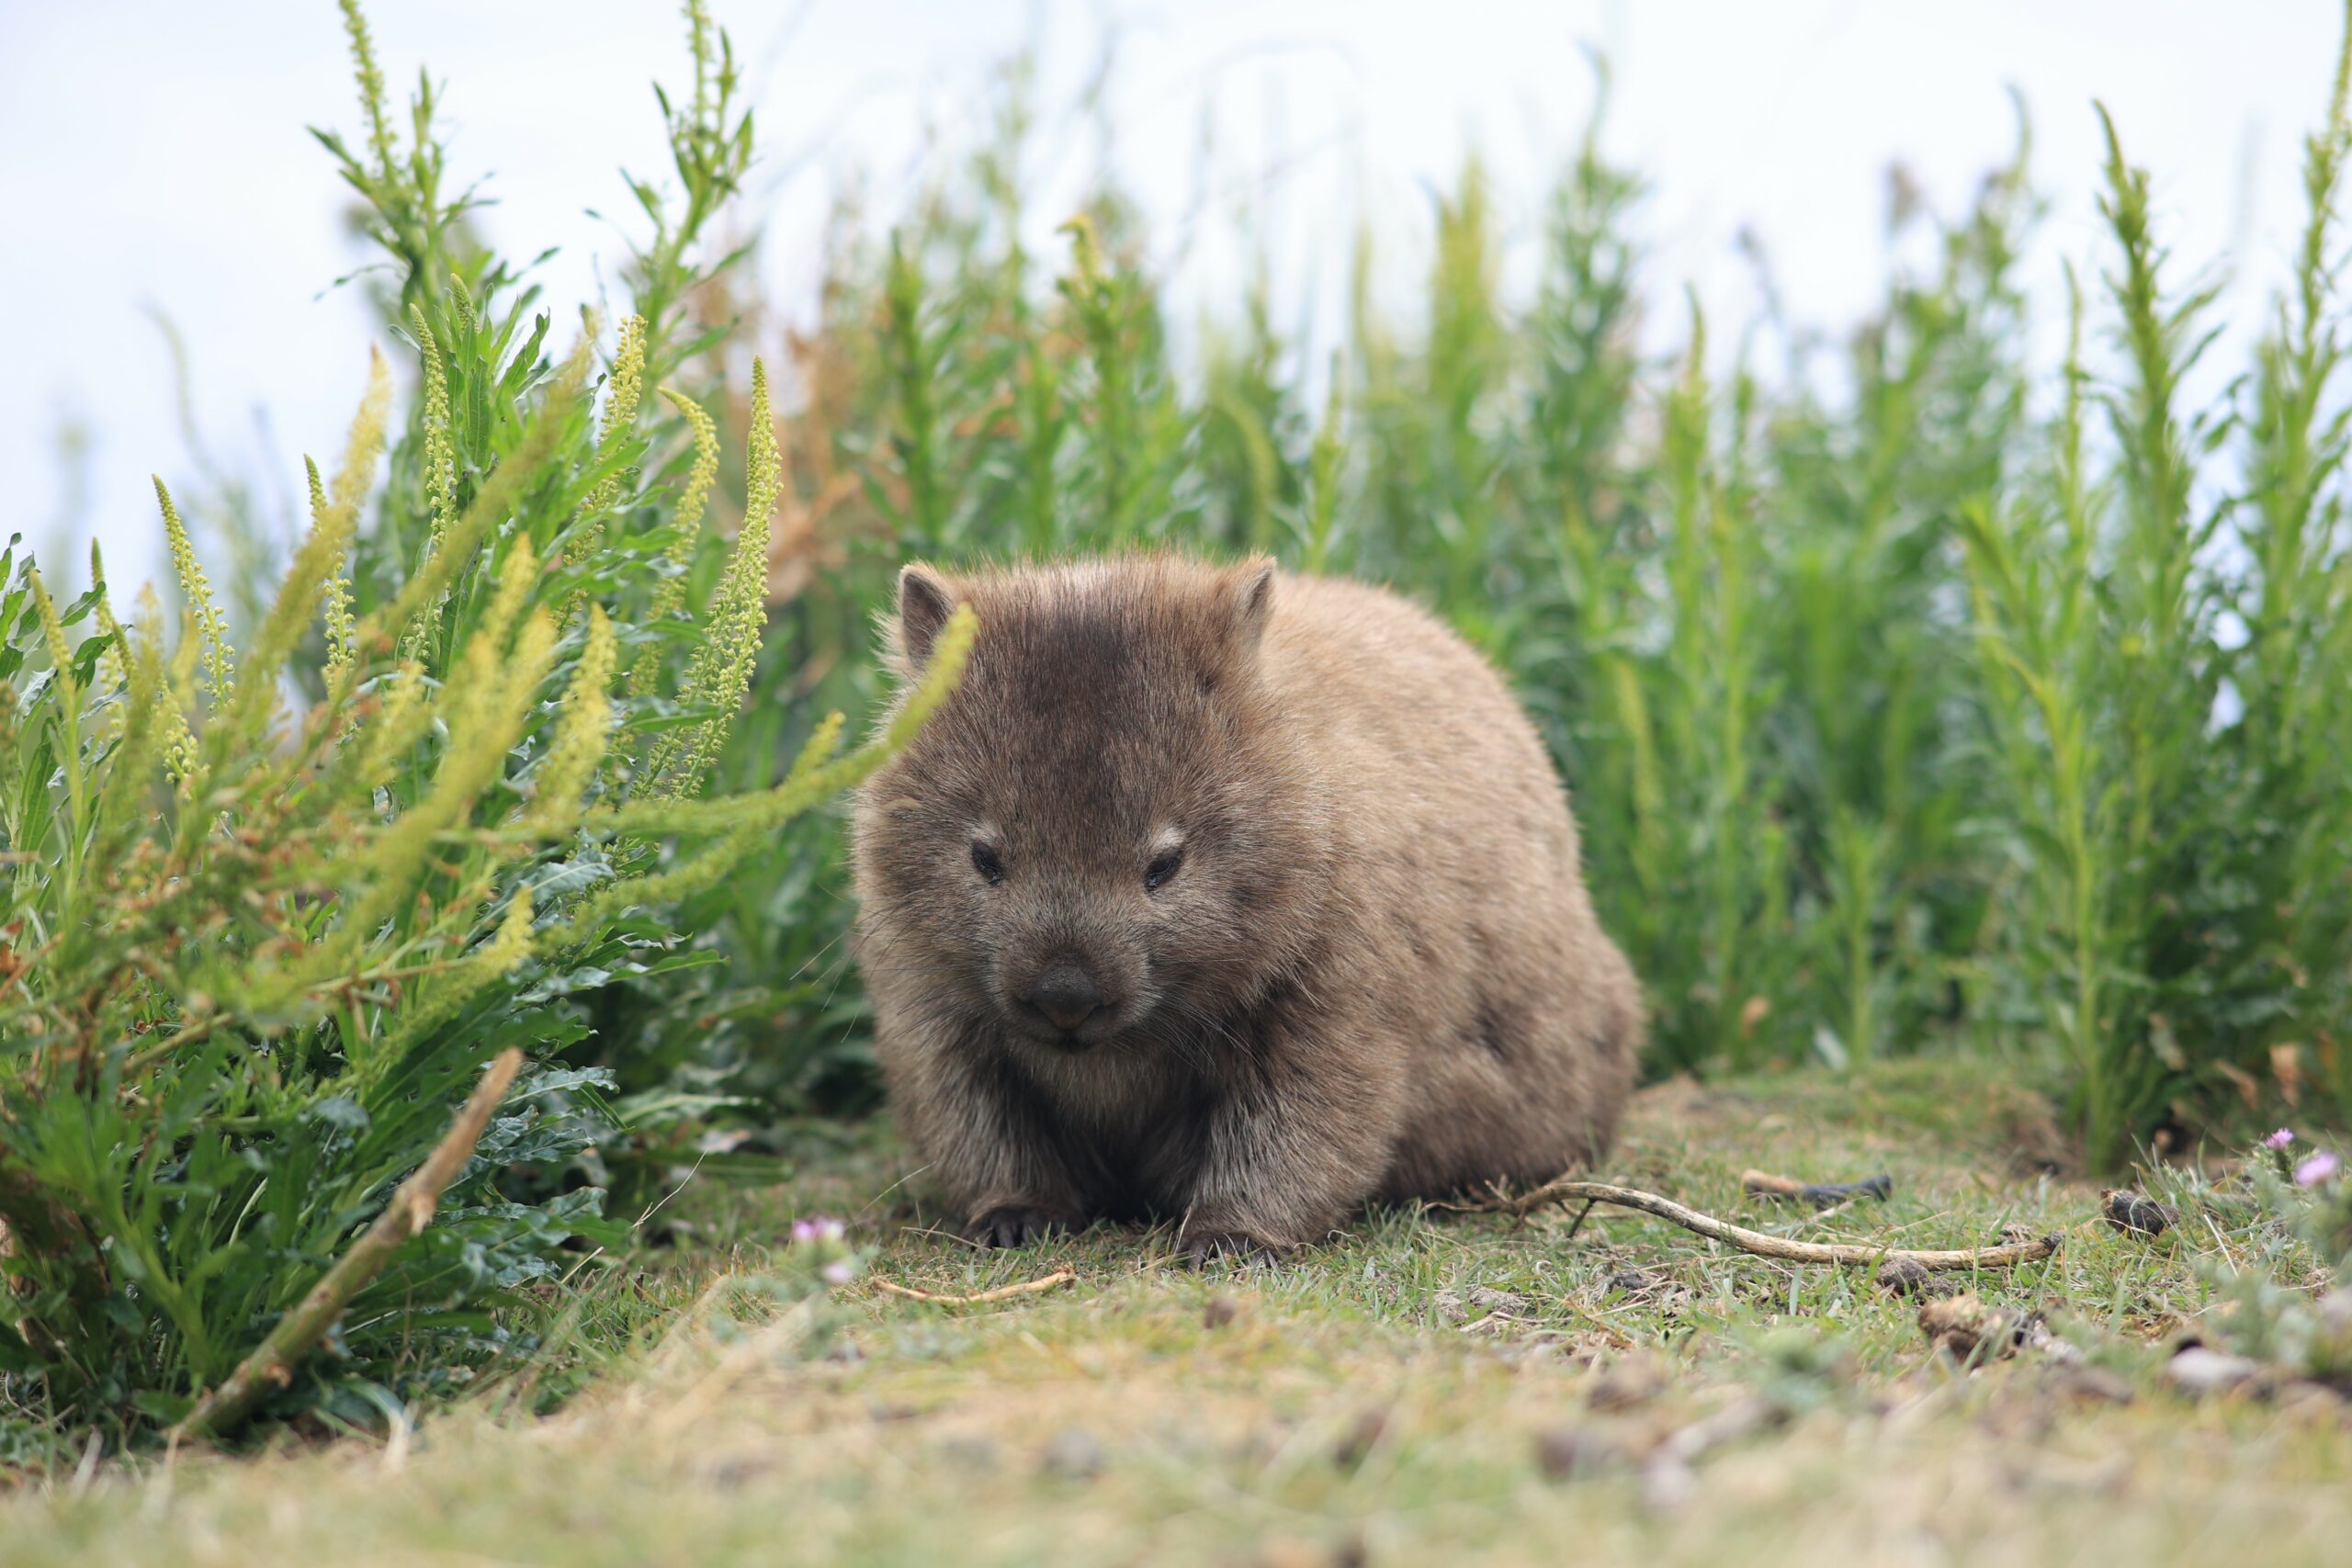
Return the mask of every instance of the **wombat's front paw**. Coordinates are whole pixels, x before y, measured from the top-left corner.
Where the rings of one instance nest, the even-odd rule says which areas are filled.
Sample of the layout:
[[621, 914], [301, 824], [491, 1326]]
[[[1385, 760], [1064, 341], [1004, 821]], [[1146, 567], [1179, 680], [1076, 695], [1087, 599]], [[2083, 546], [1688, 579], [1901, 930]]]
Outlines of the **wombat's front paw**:
[[1185, 1233], [1178, 1242], [1185, 1261], [1196, 1269], [1221, 1257], [1243, 1264], [1264, 1264], [1278, 1260], [1288, 1248], [1239, 1230], [1204, 1230]]
[[965, 1227], [963, 1237], [984, 1247], [1020, 1247], [1052, 1235], [1071, 1232], [1080, 1228], [1076, 1217], [1066, 1213], [1028, 1205], [1005, 1205], [987, 1210]]

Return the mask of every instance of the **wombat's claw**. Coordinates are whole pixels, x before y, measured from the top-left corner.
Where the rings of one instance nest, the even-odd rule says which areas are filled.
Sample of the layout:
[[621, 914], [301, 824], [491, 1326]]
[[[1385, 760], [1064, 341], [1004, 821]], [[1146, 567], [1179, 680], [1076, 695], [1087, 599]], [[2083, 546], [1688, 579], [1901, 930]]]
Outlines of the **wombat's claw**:
[[1206, 1231], [1182, 1235], [1179, 1244], [1184, 1259], [1193, 1268], [1201, 1269], [1220, 1257], [1243, 1265], [1263, 1265], [1277, 1261], [1283, 1248], [1246, 1233], [1227, 1231]]
[[989, 1210], [964, 1227], [963, 1237], [983, 1247], [1013, 1248], [1077, 1228], [1069, 1215], [1043, 1208], [1015, 1205]]

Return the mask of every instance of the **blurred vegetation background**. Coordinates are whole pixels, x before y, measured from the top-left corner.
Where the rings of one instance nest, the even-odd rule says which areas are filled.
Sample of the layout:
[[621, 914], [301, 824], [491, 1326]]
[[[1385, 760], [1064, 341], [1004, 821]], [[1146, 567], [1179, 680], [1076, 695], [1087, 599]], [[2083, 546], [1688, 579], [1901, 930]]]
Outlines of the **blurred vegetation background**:
[[[1656, 1017], [1653, 1075], [1958, 1051], [2056, 1096], [2086, 1166], [2100, 1169], [2317, 1098], [2352, 1111], [2346, 1005], [2352, 740], [2336, 207], [2346, 132], [2341, 81], [2307, 147], [2308, 207], [2292, 288], [2252, 342], [2218, 335], [2211, 276], [2164, 252], [2123, 134], [2111, 127], [2100, 249], [2073, 259], [2067, 360], [2054, 377], [2029, 358], [2038, 328], [2015, 276], [2040, 235], [2028, 134], [1962, 210], [1937, 212], [1895, 181], [1887, 215], [1894, 263], [1871, 318], [1841, 342], [1780, 322], [1797, 361], [1705, 375], [1708, 321], [1644, 265], [1641, 173], [1611, 161], [1603, 118], [1557, 179], [1532, 288], [1503, 289], [1497, 224], [1475, 161], [1442, 193], [1429, 254], [1386, 254], [1360, 234], [1345, 343], [1327, 364], [1277, 336], [1261, 287], [1197, 324], [1170, 319], [1129, 201], [1102, 187], [1041, 254], [1018, 177], [1038, 114], [1019, 61], [1003, 71], [988, 146], [938, 164], [914, 220], [883, 233], [841, 212], [818, 321], [785, 325], [731, 274], [695, 302], [707, 320], [786, 347], [797, 372], [785, 435], [793, 489], [770, 556], [774, 630], [753, 712], [729, 764], [755, 778], [819, 711], [871, 704], [870, 623], [901, 559], [1018, 558], [1151, 545], [1220, 555], [1269, 550], [1295, 568], [1381, 580], [1433, 605], [1491, 657], [1540, 719], [1576, 799], [1601, 914], [1643, 973]], [[817, 1109], [856, 1109], [868, 1090], [839, 875], [739, 877], [698, 924], [730, 959], [711, 972], [734, 1086]], [[1688, 322], [1681, 354], [1645, 359], [1636, 329], [1661, 310]], [[1374, 277], [1394, 267], [1423, 279], [1419, 310], [1385, 313]], [[2191, 405], [2182, 382], [2210, 357], [2231, 359], [2220, 400]]]

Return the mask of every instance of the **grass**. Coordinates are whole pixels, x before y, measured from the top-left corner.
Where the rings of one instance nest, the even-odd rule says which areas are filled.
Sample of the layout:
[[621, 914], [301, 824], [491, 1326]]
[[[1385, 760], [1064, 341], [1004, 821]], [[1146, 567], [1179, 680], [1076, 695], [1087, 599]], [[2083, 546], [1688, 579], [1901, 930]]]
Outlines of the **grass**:
[[[1964, 1246], [2014, 1223], [2066, 1235], [2055, 1259], [1968, 1282], [1988, 1302], [2046, 1312], [2106, 1388], [2034, 1352], [1970, 1369], [1928, 1351], [1910, 1301], [1887, 1296], [1860, 1270], [1799, 1269], [1721, 1251], [1640, 1215], [1506, 1219], [1385, 1212], [1290, 1265], [1193, 1273], [1173, 1263], [1166, 1234], [1110, 1231], [1012, 1254], [980, 1254], [942, 1234], [886, 1135], [832, 1136], [769, 1187], [690, 1187], [662, 1212], [676, 1246], [607, 1269], [540, 1370], [499, 1381], [420, 1433], [320, 1446], [288, 1436], [256, 1461], [141, 1461], [79, 1477], [62, 1472], [0, 1500], [9, 1562], [978, 1562], [1544, 1561], [1572, 1543], [1585, 1561], [2074, 1560], [2087, 1552], [2184, 1562], [2258, 1545], [2264, 1562], [2325, 1561], [2352, 1520], [2352, 1434], [2336, 1396], [2312, 1389], [2194, 1403], [2161, 1385], [2165, 1347], [2220, 1311], [2228, 1269], [2272, 1255], [2290, 1286], [2312, 1282], [2308, 1258], [2272, 1251], [2223, 1179], [2166, 1178], [2189, 1221], [2153, 1242], [2096, 1224], [2098, 1190], [2038, 1168], [2057, 1140], [2049, 1110], [2030, 1094], [1951, 1060], [1911, 1060], [1851, 1075], [1667, 1083], [1642, 1096], [1612, 1172], [1715, 1213], [1793, 1235]], [[870, 1274], [939, 1292], [969, 1292], [1075, 1267], [1075, 1288], [968, 1310], [894, 1299], [863, 1281], [808, 1295], [807, 1248], [775, 1248], [790, 1215], [843, 1213]], [[1668, 1432], [1752, 1394], [1785, 1418], [1698, 1461], [1695, 1492], [1671, 1504], [1629, 1457]], [[1739, 1196], [1747, 1165], [1826, 1179], [1892, 1172], [1894, 1197], [1815, 1219]], [[1567, 1430], [1593, 1462], [1557, 1478], [1541, 1457]]]

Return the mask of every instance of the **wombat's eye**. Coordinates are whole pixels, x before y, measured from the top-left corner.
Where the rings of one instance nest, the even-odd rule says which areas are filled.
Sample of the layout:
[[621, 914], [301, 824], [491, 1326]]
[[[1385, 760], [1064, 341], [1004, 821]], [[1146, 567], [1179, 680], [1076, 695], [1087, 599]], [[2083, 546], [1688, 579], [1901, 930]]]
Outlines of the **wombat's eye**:
[[1004, 879], [1005, 874], [1001, 859], [992, 848], [983, 842], [976, 841], [971, 845], [971, 859], [977, 872], [990, 885], [1001, 884]]
[[1145, 880], [1147, 889], [1155, 891], [1175, 875], [1182, 862], [1182, 852], [1181, 848], [1169, 850], [1159, 854], [1148, 865]]

